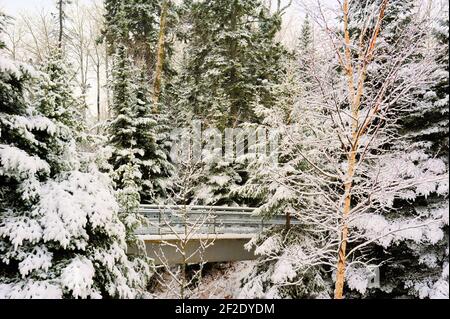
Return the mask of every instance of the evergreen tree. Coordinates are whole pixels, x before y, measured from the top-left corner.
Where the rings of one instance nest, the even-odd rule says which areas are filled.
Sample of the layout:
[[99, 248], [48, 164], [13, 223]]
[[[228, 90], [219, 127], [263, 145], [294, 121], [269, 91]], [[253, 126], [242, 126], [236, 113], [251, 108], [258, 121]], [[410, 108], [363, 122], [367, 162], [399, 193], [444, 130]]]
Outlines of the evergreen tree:
[[[105, 7], [105, 25], [104, 34], [110, 49], [110, 53], [114, 53], [117, 47], [116, 43], [124, 44], [128, 48], [130, 56], [137, 62], [143, 62], [147, 69], [148, 75], [152, 74], [154, 65], [156, 52], [154, 49], [156, 46], [158, 35], [158, 22], [159, 1], [155, 0], [106, 0], [104, 5]], [[123, 33], [125, 27], [127, 32]]]
[[145, 74], [137, 72], [133, 65], [132, 59], [128, 57], [127, 50], [124, 45], [120, 45], [117, 49], [114, 60], [112, 89], [113, 93], [113, 118], [108, 125], [109, 138], [107, 143], [114, 149], [109, 160], [117, 189], [122, 189], [124, 185], [124, 175], [129, 164], [136, 165], [139, 172], [134, 178], [139, 190], [140, 197], [143, 202], [152, 203], [159, 202], [165, 198], [171, 186], [169, 178], [174, 170], [169, 155], [170, 147], [167, 143], [168, 138], [166, 133], [168, 129], [163, 116], [152, 113], [152, 107]]
[[236, 127], [240, 124], [247, 121], [251, 122], [256, 120], [253, 110], [254, 104], [258, 101], [268, 106], [277, 98], [271, 95], [270, 85], [279, 82], [280, 76], [283, 72], [282, 61], [284, 50], [280, 43], [275, 41], [275, 36], [281, 25], [281, 13], [270, 14], [268, 9], [258, 0], [229, 0], [225, 1], [186, 1], [188, 16], [187, 52], [180, 75], [177, 111], [188, 119], [201, 119], [209, 126], [214, 126], [220, 129], [228, 127]]
[[304, 53], [308, 52], [312, 49], [313, 45], [313, 32], [310, 21], [309, 15], [306, 15], [305, 19], [301, 28], [301, 32], [299, 40], [299, 49], [300, 53]]
[[[234, 191], [241, 198], [258, 204], [255, 213], [264, 219], [285, 216], [285, 225], [271, 227], [253, 238], [246, 247], [254, 250], [259, 260], [242, 282], [241, 298], [330, 298], [332, 283], [327, 266], [314, 257], [314, 252], [322, 250], [329, 234], [326, 227], [313, 227], [310, 222], [316, 218], [314, 211], [318, 209], [312, 199], [307, 196], [308, 192], [320, 194], [320, 189], [309, 189], [313, 183], [303, 176], [302, 172], [307, 172], [313, 169], [305, 159], [305, 154], [310, 155], [316, 165], [325, 169], [331, 164], [315, 154], [314, 145], [320, 137], [321, 129], [316, 130], [311, 126], [326, 127], [330, 124], [326, 117], [318, 121], [316, 114], [303, 104], [307, 94], [312, 94], [311, 90], [304, 90], [305, 85], [313, 86], [311, 82], [305, 82], [305, 77], [301, 81], [297, 78], [300, 69], [295, 60], [294, 75], [286, 75], [284, 83], [277, 89], [283, 92], [282, 98], [269, 108], [261, 106], [254, 109], [263, 120], [260, 128], [264, 129], [272, 136], [276, 136], [276, 148], [270, 150], [269, 154], [260, 153], [247, 156], [248, 164], [247, 169], [249, 177], [245, 184]], [[293, 225], [294, 220], [300, 223]]]
[[170, 129], [166, 113], [152, 113], [153, 110], [145, 74], [141, 72], [137, 85], [136, 92], [137, 101], [134, 107], [136, 134], [135, 132], [136, 143], [140, 150], [136, 155], [136, 159], [142, 175], [142, 186], [141, 197], [144, 202], [162, 202], [167, 196], [173, 186], [171, 180], [174, 170], [170, 153], [171, 148]]
[[[136, 64], [142, 65], [146, 71], [148, 86], [152, 88], [157, 56], [157, 49], [159, 30], [159, 26], [161, 11], [161, 1], [157, 0], [105, 0], [105, 26], [103, 34], [109, 49], [109, 54], [114, 54], [118, 43], [124, 44], [127, 48], [130, 56]], [[177, 7], [172, 4], [169, 8], [166, 27], [167, 39], [164, 45], [166, 58], [163, 66], [164, 76], [164, 83], [169, 83], [175, 71], [171, 68], [170, 58], [173, 53], [173, 44], [171, 38], [177, 19]], [[126, 29], [126, 33], [122, 32]]]
[[[281, 26], [281, 11], [271, 14], [266, 6], [259, 0], [229, 0], [225, 1], [187, 1], [184, 5], [186, 32], [182, 37], [186, 40], [186, 49], [176, 87], [175, 97], [173, 102], [175, 117], [174, 121], [180, 125], [189, 125], [195, 120], [200, 120], [206, 129], [210, 127], [218, 128], [223, 133], [226, 128], [236, 128], [244, 123], [257, 121], [257, 116], [253, 110], [256, 105], [270, 106], [278, 97], [272, 86], [279, 84], [284, 71], [283, 62], [286, 53], [282, 45], [276, 41], [275, 37]], [[205, 149], [202, 155], [202, 170], [205, 176], [199, 180], [193, 198], [202, 203], [236, 205], [242, 201], [230, 193], [245, 181], [245, 163], [236, 163], [234, 159], [222, 157], [223, 149]], [[208, 136], [203, 136], [203, 143], [207, 143]]]
[[[153, 112], [153, 106], [150, 98], [152, 86], [144, 66], [142, 72], [138, 72], [136, 66], [143, 66], [146, 62], [136, 56], [136, 49], [141, 45], [148, 49], [152, 44], [151, 39], [154, 30], [150, 24], [151, 20], [146, 21], [142, 15], [151, 14], [150, 7], [154, 8], [155, 3], [151, 1], [108, 1], [107, 6], [107, 23], [111, 28], [106, 35], [112, 37], [108, 41], [114, 42], [112, 80], [110, 86], [113, 93], [112, 109], [113, 113], [113, 118], [108, 125], [109, 138], [107, 144], [113, 148], [112, 155], [109, 160], [117, 189], [122, 189], [124, 185], [124, 174], [128, 165], [136, 166], [139, 172], [135, 177], [135, 182], [139, 191], [141, 201], [148, 203], [160, 202], [167, 197], [167, 192], [171, 187], [170, 178], [173, 168], [169, 154], [171, 145], [168, 132], [167, 120], [163, 110], [157, 114]], [[142, 14], [129, 15], [130, 11]], [[142, 26], [143, 33], [138, 33]]]
[[[134, 76], [132, 65], [132, 61], [128, 56], [126, 47], [120, 44], [114, 57], [111, 88], [113, 93], [112, 102], [113, 119], [108, 124], [108, 145], [112, 146], [113, 152], [109, 161], [112, 166], [113, 178], [116, 184], [117, 189], [123, 188], [123, 178], [127, 165], [133, 161], [139, 151], [134, 135], [136, 133], [134, 108], [137, 103], [135, 92], [136, 88], [133, 82]], [[141, 185], [142, 181], [137, 183]]]
[[308, 90], [309, 86], [310, 86], [312, 81], [311, 76], [309, 69], [314, 61], [315, 55], [316, 54], [314, 46], [313, 31], [308, 14], [303, 23], [299, 40], [296, 50], [294, 54], [296, 62], [298, 63], [297, 68], [298, 69], [294, 71], [298, 78], [298, 83], [301, 83], [303, 86], [302, 90]]
[[236, 163], [232, 160], [224, 158], [222, 155], [222, 147], [210, 150], [204, 150], [202, 159], [200, 166], [201, 176], [196, 180], [193, 195], [193, 199], [197, 204], [223, 206], [238, 206], [240, 203], [240, 199], [234, 194], [231, 193], [241, 184], [242, 178], [238, 172]]
[[[48, 77], [44, 76], [25, 65], [0, 57], [0, 256], [0, 298], [136, 298], [144, 292], [149, 273], [148, 265], [128, 260], [125, 229], [118, 215], [118, 207], [108, 178], [97, 171], [93, 165], [82, 166], [75, 151], [72, 132], [63, 121], [71, 121], [67, 115], [58, 117], [61, 106], [55, 104], [55, 96], [49, 96], [49, 101], [43, 102], [44, 93], [30, 94], [48, 85]], [[40, 109], [53, 117], [47, 117]], [[36, 102], [34, 96], [41, 97]], [[52, 104], [57, 110], [51, 110]]]
[[62, 53], [61, 49], [55, 49], [44, 62], [40, 69], [46, 76], [40, 84], [40, 88], [37, 92], [36, 97], [37, 108], [47, 117], [53, 120], [57, 120], [69, 128], [78, 140], [82, 140], [82, 134], [85, 128], [83, 121], [86, 108], [82, 101], [74, 96], [73, 92], [73, 88], [70, 82], [71, 73]]

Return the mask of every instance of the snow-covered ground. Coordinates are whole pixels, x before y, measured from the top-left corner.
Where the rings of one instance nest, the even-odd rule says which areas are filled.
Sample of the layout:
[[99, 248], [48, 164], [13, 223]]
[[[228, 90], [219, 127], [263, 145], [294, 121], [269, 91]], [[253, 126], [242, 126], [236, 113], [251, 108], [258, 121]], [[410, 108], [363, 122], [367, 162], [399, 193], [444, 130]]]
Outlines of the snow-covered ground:
[[[255, 261], [241, 261], [243, 262], [220, 263], [214, 264], [210, 269], [205, 270], [205, 274], [199, 286], [194, 290], [199, 293], [194, 297], [197, 299], [233, 299], [238, 298], [241, 288], [241, 279], [244, 278], [253, 267]], [[155, 298], [160, 299], [168, 299], [175, 298], [175, 294], [167, 288], [158, 286], [153, 293]]]

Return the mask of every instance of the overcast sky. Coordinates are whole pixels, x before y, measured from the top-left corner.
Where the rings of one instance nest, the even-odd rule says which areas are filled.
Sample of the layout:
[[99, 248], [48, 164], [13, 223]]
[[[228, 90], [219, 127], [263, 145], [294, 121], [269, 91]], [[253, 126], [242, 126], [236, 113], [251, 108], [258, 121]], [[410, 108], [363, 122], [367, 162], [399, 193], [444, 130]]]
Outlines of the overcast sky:
[[[26, 10], [27, 11], [38, 10], [36, 9], [46, 8], [50, 9], [54, 7], [56, 0], [0, 0], [0, 8], [3, 8], [6, 13], [13, 16], [17, 14], [18, 12]], [[298, 7], [294, 3], [290, 9], [291, 13], [296, 14], [298, 13]], [[95, 0], [81, 0], [87, 3]], [[336, 1], [334, 0], [322, 0], [326, 2]], [[289, 0], [284, 0], [282, 1], [286, 2]]]
[[[0, 0], [0, 8], [4, 9], [5, 13], [10, 14], [8, 15], [15, 16], [19, 12], [24, 11], [28, 11], [39, 10], [43, 8], [48, 9], [54, 9], [56, 2], [56, 0]], [[89, 3], [90, 2], [94, 2], [94, 0], [81, 0], [81, 2]]]
[[48, 8], [54, 5], [55, 1], [56, 0], [0, 0], [0, 8], [3, 8], [7, 14], [14, 16], [17, 12], [19, 12], [23, 10], [35, 10], [43, 7], [47, 7]]
[[[49, 10], [55, 10], [55, 6], [56, 0], [0, 0], [0, 8], [7, 14], [13, 17], [19, 13], [25, 11], [29, 12], [38, 11], [42, 9]], [[294, 34], [298, 32], [297, 28], [301, 25], [298, 22], [303, 19], [303, 15], [300, 9], [298, 3], [302, 0], [292, 0], [292, 4], [287, 13], [284, 19], [285, 25], [286, 26], [284, 32], [294, 33]], [[97, 0], [78, 0], [86, 3], [91, 3]], [[337, 0], [322, 0], [324, 3], [329, 2]], [[291, 0], [282, 0], [286, 4]], [[288, 34], [287, 37], [291, 37]], [[294, 28], [291, 27], [294, 25]]]

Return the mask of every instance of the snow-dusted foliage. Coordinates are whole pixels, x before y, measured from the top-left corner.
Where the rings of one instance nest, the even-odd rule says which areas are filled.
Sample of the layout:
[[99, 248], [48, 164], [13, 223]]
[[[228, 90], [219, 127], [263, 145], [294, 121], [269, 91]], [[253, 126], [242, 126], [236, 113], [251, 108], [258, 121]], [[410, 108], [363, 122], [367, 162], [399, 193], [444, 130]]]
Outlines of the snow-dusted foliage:
[[[194, 121], [199, 120], [205, 129], [217, 129], [218, 134], [224, 134], [226, 128], [236, 128], [246, 122], [259, 121], [253, 109], [254, 105], [258, 102], [268, 107], [277, 98], [276, 91], [270, 90], [272, 86], [280, 82], [284, 69], [283, 60], [286, 54], [285, 49], [276, 38], [276, 33], [280, 30], [282, 12], [271, 12], [261, 0], [239, 0], [206, 2], [202, 1], [188, 1], [183, 3], [181, 8], [184, 15], [182, 35], [186, 42], [180, 70], [175, 82], [170, 99], [174, 122], [182, 127], [191, 126]], [[197, 162], [202, 172], [192, 195], [192, 201], [210, 205], [231, 205], [244, 204], [249, 205], [254, 203], [240, 200], [236, 193], [230, 193], [246, 179], [245, 165], [235, 161], [235, 157], [227, 158], [222, 157], [223, 147], [203, 149], [202, 159]]]
[[[446, 117], [448, 111], [448, 84], [448, 58], [446, 53], [448, 49], [448, 32], [438, 27], [446, 23], [442, 18], [424, 19], [420, 17], [420, 2], [391, 1], [387, 10], [378, 50], [368, 74], [366, 96], [363, 103], [370, 104], [378, 93], [375, 88], [390, 76], [391, 65], [397, 63], [397, 75], [385, 89], [387, 93], [384, 131], [385, 137], [378, 137], [377, 148], [367, 152], [367, 167], [361, 164], [361, 173], [365, 172], [367, 181], [359, 180], [356, 189], [364, 192], [364, 197], [370, 197], [371, 209], [358, 215], [350, 222], [370, 245], [365, 247], [367, 258], [373, 258], [373, 262], [382, 263], [380, 269], [382, 276], [380, 286], [367, 291], [355, 288], [348, 282], [349, 288], [358, 290], [363, 296], [377, 296], [381, 295], [396, 296], [408, 295], [421, 298], [438, 298], [449, 294], [442, 287], [442, 270], [448, 262], [448, 124]], [[384, 59], [385, 55], [395, 57], [401, 62]], [[355, 18], [354, 27], [362, 24]], [[361, 13], [362, 9], [355, 5], [355, 11]], [[409, 50], [408, 59], [401, 58]], [[365, 245], [359, 241], [351, 246]], [[377, 4], [369, 1], [369, 7]], [[431, 45], [434, 52], [429, 54]], [[376, 149], [382, 151], [375, 155]]]
[[236, 171], [233, 162], [226, 161], [222, 159], [212, 159], [212, 157], [206, 157], [202, 162], [202, 167], [203, 177], [199, 179], [194, 191], [193, 197], [193, 201], [199, 204], [210, 205], [237, 205], [230, 194], [231, 190], [233, 190], [241, 180], [240, 176]]
[[69, 67], [65, 61], [63, 53], [60, 49], [55, 49], [49, 55], [41, 67], [42, 77], [39, 83], [39, 88], [36, 92], [35, 100], [36, 106], [42, 114], [50, 119], [58, 121], [70, 128], [77, 139], [80, 139], [84, 126], [83, 122], [87, 106], [83, 104], [82, 100], [74, 96], [71, 82], [72, 74]]
[[236, 169], [237, 167], [236, 163], [232, 160], [228, 160], [222, 157], [222, 148], [209, 150], [209, 149], [203, 150], [202, 158], [197, 165], [199, 177], [195, 180], [192, 195], [192, 202], [202, 205], [215, 205], [219, 206], [224, 205], [237, 206], [236, 199], [232, 196], [231, 191], [235, 189], [242, 179]]
[[330, 298], [332, 289], [330, 280], [325, 279], [328, 277], [322, 266], [318, 267], [319, 259], [315, 259], [313, 251], [317, 249], [317, 238], [315, 238], [307, 231], [305, 231], [299, 227], [281, 233], [276, 229], [256, 237], [245, 246], [249, 249], [255, 248], [255, 254], [259, 256], [258, 262], [243, 280], [243, 285], [239, 297], [244, 298], [284, 299], [287, 298], [313, 298], [326, 299]]
[[272, 84], [279, 82], [283, 68], [282, 61], [284, 49], [275, 37], [281, 26], [281, 12], [271, 13], [261, 0], [207, 1], [187, 1], [182, 5], [186, 15], [183, 37], [187, 39], [186, 53], [177, 83], [175, 104], [177, 111], [176, 118], [185, 123], [193, 119], [202, 119], [207, 125], [221, 129], [234, 127], [246, 121], [252, 121], [256, 119], [253, 109], [253, 103], [260, 99], [267, 106], [276, 98], [269, 89]]
[[[321, 280], [328, 284], [337, 278], [335, 269], [345, 269], [346, 297], [377, 296], [435, 298], [449, 295], [443, 283], [448, 256], [448, 140], [444, 135], [448, 130], [440, 106], [447, 99], [440, 86], [448, 87], [439, 70], [448, 66], [440, 50], [446, 50], [435, 38], [429, 26], [429, 16], [422, 16], [418, 3], [394, 1], [388, 6], [375, 51], [367, 60], [351, 58], [365, 51], [357, 48], [370, 39], [370, 28], [375, 28], [380, 0], [361, 3], [351, 2], [349, 18], [353, 46], [336, 49], [338, 43], [344, 43], [343, 32], [331, 33], [330, 29], [324, 30], [333, 42], [314, 54], [314, 59], [303, 58], [295, 81], [289, 84], [295, 92], [294, 103], [283, 101], [271, 108], [256, 107], [266, 120], [262, 123], [280, 134], [279, 161], [278, 167], [262, 157], [251, 159], [251, 179], [238, 191], [241, 195], [256, 196], [263, 199], [263, 205], [256, 211], [262, 215], [281, 214], [297, 218], [300, 225], [272, 230], [252, 243], [261, 255], [260, 267], [249, 275], [243, 288], [251, 297], [283, 296], [299, 296], [296, 287], [305, 288], [314, 273], [321, 272]], [[330, 285], [323, 284], [321, 292], [304, 290], [300, 296], [331, 297]], [[381, 274], [379, 286], [369, 283], [378, 266]], [[369, 25], [362, 37], [352, 27]], [[336, 67], [337, 63], [352, 76], [354, 83]], [[345, 244], [343, 268], [338, 252]], [[351, 48], [349, 56], [343, 57], [346, 48]], [[361, 82], [363, 91], [353, 86]], [[352, 67], [348, 67], [347, 59], [351, 59]], [[292, 261], [285, 256], [297, 256]], [[323, 19], [319, 12], [315, 19]], [[363, 75], [366, 62], [367, 76]], [[345, 242], [340, 241], [345, 234]], [[312, 82], [304, 84], [305, 79]]]
[[[248, 245], [248, 249], [255, 248], [255, 253], [259, 256], [257, 265], [244, 281], [241, 296], [249, 298], [330, 298], [332, 294], [332, 283], [329, 271], [336, 259], [335, 253], [338, 242], [338, 234], [332, 232], [338, 216], [332, 197], [338, 184], [331, 172], [336, 160], [318, 155], [318, 150], [315, 146], [323, 139], [329, 140], [325, 150], [335, 152], [338, 144], [332, 143], [334, 135], [328, 118], [322, 116], [316, 109], [304, 108], [298, 102], [294, 105], [290, 104], [291, 97], [288, 93], [285, 98], [270, 109], [259, 106], [254, 111], [264, 119], [262, 125], [269, 129], [270, 133], [279, 136], [278, 148], [268, 156], [246, 156], [249, 166], [249, 178], [245, 185], [235, 190], [241, 197], [259, 199], [262, 203], [255, 213], [268, 218], [278, 215], [286, 216], [286, 225], [274, 228], [255, 237]], [[291, 91], [300, 89], [292, 77], [288, 77], [280, 90]], [[325, 174], [319, 178], [314, 172], [315, 168]], [[298, 225], [289, 225], [289, 220], [300, 221]], [[272, 160], [274, 156], [278, 159], [276, 163]], [[326, 75], [330, 70], [323, 70]], [[297, 99], [304, 99], [301, 94]], [[309, 159], [315, 158], [313, 163]]]
[[74, 137], [67, 124], [74, 119], [62, 115], [66, 110], [60, 103], [61, 97], [56, 98], [59, 83], [48, 82], [47, 75], [36, 72], [28, 72], [31, 68], [0, 57], [0, 298], [134, 298], [142, 295], [149, 275], [149, 266], [139, 260], [130, 260], [126, 254], [127, 249], [125, 227], [119, 218], [119, 209], [109, 178], [100, 172], [92, 165], [82, 168], [75, 147]]
[[142, 202], [159, 202], [165, 198], [171, 186], [170, 179], [173, 169], [169, 155], [170, 144], [168, 137], [165, 116], [158, 114], [153, 114], [145, 74], [138, 72], [133, 66], [133, 62], [128, 55], [128, 49], [123, 45], [118, 45], [114, 58], [113, 78], [111, 85], [113, 93], [113, 117], [108, 124], [108, 138], [107, 145], [112, 148], [111, 156], [108, 160], [110, 164], [111, 172], [117, 190], [124, 187], [124, 175], [129, 164], [137, 166], [140, 174], [134, 176], [138, 191]]

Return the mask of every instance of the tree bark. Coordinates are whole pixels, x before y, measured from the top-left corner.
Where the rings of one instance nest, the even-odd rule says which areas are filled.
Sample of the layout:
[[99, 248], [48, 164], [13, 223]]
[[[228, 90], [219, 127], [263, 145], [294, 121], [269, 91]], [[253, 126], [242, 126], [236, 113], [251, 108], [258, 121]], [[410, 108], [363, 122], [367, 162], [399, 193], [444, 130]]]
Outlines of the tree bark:
[[[352, 62], [352, 55], [348, 23], [349, 13], [349, 0], [345, 0], [343, 4], [344, 37], [345, 49], [345, 66], [349, 96], [349, 102], [351, 109], [352, 120], [351, 131], [352, 136], [350, 150], [347, 159], [347, 167], [346, 179], [344, 183], [344, 204], [342, 214], [342, 218], [341, 241], [338, 254], [337, 270], [334, 299], [342, 299], [344, 296], [343, 292], [345, 280], [346, 262], [347, 257], [346, 254], [349, 230], [347, 221], [350, 214], [351, 207], [353, 180], [357, 162], [357, 155], [360, 139], [363, 134], [361, 129], [365, 127], [365, 122], [360, 128], [359, 119], [359, 115], [362, 97], [363, 97], [365, 80], [368, 66], [374, 54], [376, 43], [381, 27], [381, 23], [389, 0], [384, 0], [380, 5], [377, 22], [374, 29], [366, 49], [364, 51], [364, 44], [360, 42], [359, 61], [364, 61], [358, 68], [357, 77], [357, 87], [355, 91], [354, 75], [355, 74]], [[374, 108], [371, 117], [367, 120], [372, 120], [374, 115], [378, 112], [378, 108]]]
[[59, 29], [58, 44], [58, 48], [61, 49], [62, 49], [63, 34], [63, 26], [64, 16], [63, 18], [64, 12], [63, 7], [64, 5], [63, 0], [59, 0], [58, 2], [59, 20]]
[[289, 231], [291, 227], [291, 216], [289, 212], [287, 212], [286, 215], [286, 223], [285, 227], [286, 231]]
[[[96, 71], [97, 89], [97, 114], [98, 122], [102, 121], [101, 120], [101, 91], [100, 72], [100, 63], [101, 62], [97, 61], [98, 62], [96, 66]], [[99, 128], [97, 132], [98, 134], [99, 132]]]
[[[230, 93], [231, 107], [229, 117], [229, 119], [226, 119], [224, 125], [229, 125], [233, 128], [235, 128], [239, 125], [239, 121], [240, 113], [241, 109], [239, 104], [240, 100], [237, 95], [234, 89]], [[234, 65], [230, 71], [229, 77], [231, 85], [235, 85], [237, 81], [236, 70], [236, 63], [238, 44], [235, 38], [230, 41], [230, 55], [229, 57], [233, 64]], [[232, 13], [230, 19], [230, 28], [232, 32], [237, 32], [238, 15], [240, 14], [237, 1], [234, 1], [233, 4]]]
[[[111, 107], [112, 104], [111, 99], [111, 94], [109, 85], [106, 85], [106, 115], [109, 120], [112, 116]], [[105, 74], [106, 82], [109, 83], [110, 79], [110, 74], [109, 69], [110, 67], [108, 50], [108, 46], [106, 44], [105, 49], [104, 55], [105, 61]]]
[[164, 51], [165, 43], [165, 35], [166, 31], [167, 17], [170, 1], [171, 0], [163, 0], [160, 22], [159, 38], [158, 43], [157, 56], [155, 76], [153, 86], [153, 112], [158, 114], [159, 109], [158, 105], [160, 97], [161, 91], [161, 87], [163, 68], [165, 56], [165, 49]]

